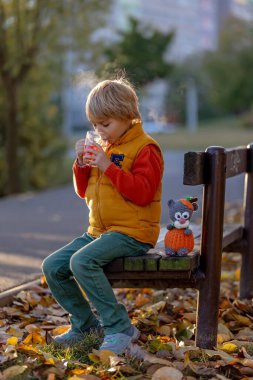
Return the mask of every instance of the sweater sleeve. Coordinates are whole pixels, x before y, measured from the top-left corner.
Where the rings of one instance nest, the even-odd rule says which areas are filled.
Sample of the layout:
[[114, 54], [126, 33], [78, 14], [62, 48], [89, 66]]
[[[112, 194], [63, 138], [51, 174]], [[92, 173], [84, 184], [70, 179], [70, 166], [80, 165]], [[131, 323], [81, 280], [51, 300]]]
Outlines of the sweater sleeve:
[[76, 159], [73, 165], [73, 180], [74, 188], [76, 193], [80, 198], [84, 198], [85, 197], [85, 193], [87, 186], [91, 168], [88, 166], [79, 166], [77, 161]]
[[134, 162], [130, 173], [125, 172], [114, 164], [113, 163], [106, 169], [105, 173], [110, 179], [112, 183], [125, 198], [140, 206], [146, 206], [152, 201], [161, 182], [163, 171], [163, 167], [161, 155], [156, 146], [154, 145], [148, 145], [141, 150]]

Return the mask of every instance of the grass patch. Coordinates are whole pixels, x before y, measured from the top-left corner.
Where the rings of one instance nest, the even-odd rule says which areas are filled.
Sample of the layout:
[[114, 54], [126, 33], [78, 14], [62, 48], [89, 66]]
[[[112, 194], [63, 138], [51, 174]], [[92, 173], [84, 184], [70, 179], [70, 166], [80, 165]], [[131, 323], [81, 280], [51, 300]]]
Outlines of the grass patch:
[[154, 137], [164, 150], [179, 149], [187, 150], [194, 149], [200, 149], [202, 150], [211, 145], [220, 146], [227, 148], [242, 145], [246, 145], [251, 142], [253, 142], [253, 130], [242, 128], [240, 121], [236, 118], [228, 118], [202, 123], [201, 122], [196, 132], [191, 132], [184, 128], [180, 128], [176, 131], [171, 133], [154, 134]]
[[82, 363], [91, 364], [88, 354], [91, 353], [93, 348], [98, 349], [101, 344], [103, 339], [95, 333], [90, 333], [85, 336], [83, 341], [68, 348], [64, 348], [56, 347], [53, 343], [43, 347], [43, 351], [52, 355], [59, 360], [63, 360], [78, 361]]

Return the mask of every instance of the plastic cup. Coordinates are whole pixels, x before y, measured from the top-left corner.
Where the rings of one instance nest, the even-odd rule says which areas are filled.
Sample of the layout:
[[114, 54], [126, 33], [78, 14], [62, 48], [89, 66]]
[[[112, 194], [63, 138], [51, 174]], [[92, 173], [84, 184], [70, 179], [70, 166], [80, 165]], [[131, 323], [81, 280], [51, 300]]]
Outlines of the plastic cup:
[[[85, 139], [85, 147], [88, 147], [96, 150], [97, 148], [95, 144], [93, 143], [99, 143], [100, 139], [100, 135], [95, 131], [87, 131]], [[85, 158], [85, 153], [84, 156]]]

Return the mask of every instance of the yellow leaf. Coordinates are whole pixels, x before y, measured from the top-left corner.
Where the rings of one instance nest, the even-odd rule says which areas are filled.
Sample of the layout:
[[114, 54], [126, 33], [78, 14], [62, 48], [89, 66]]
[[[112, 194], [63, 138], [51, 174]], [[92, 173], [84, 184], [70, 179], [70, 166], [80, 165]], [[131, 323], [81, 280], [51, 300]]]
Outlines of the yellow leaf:
[[240, 268], [237, 268], [235, 271], [235, 280], [238, 281], [240, 280], [241, 271]]
[[99, 363], [100, 361], [99, 355], [98, 357], [97, 355], [93, 353], [89, 353], [88, 356], [91, 361], [95, 363]]
[[59, 326], [52, 330], [52, 334], [53, 336], [60, 335], [66, 332], [70, 329], [70, 325], [61, 325], [63, 326]]
[[51, 365], [55, 365], [55, 362], [53, 358], [51, 358], [47, 359], [44, 363], [45, 364]]
[[236, 313], [231, 313], [234, 319], [242, 325], [246, 326], [250, 326], [252, 324], [251, 320], [247, 317], [240, 315]]
[[23, 344], [19, 344], [21, 345], [18, 345], [17, 349], [18, 351], [28, 353], [30, 355], [38, 354], [38, 350], [34, 347]]
[[82, 369], [76, 368], [74, 369], [69, 371], [69, 374], [74, 375], [86, 374], [88, 373], [87, 369]]
[[233, 343], [225, 343], [225, 345], [224, 343], [220, 349], [225, 352], [230, 353], [234, 353], [238, 352], [238, 347]]
[[16, 345], [18, 342], [18, 338], [16, 337], [10, 337], [12, 338], [8, 338], [6, 343], [8, 344], [6, 345]]
[[28, 367], [25, 365], [21, 366], [17, 365], [15, 365], [6, 369], [2, 372], [3, 378], [5, 380], [10, 380], [15, 376], [22, 374]]
[[24, 344], [26, 345], [30, 344], [31, 341], [32, 343], [33, 334], [31, 333], [28, 335], [27, 336], [23, 341]]
[[41, 334], [34, 332], [33, 334], [32, 332], [33, 339], [33, 343], [38, 344], [46, 344], [46, 340], [45, 339]]

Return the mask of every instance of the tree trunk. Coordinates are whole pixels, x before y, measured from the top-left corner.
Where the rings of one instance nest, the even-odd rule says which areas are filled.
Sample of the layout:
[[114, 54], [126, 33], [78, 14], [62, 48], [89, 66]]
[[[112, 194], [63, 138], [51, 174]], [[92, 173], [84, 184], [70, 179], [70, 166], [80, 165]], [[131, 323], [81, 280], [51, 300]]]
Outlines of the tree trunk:
[[18, 164], [18, 125], [17, 114], [18, 110], [17, 97], [17, 85], [16, 81], [11, 78], [3, 78], [4, 85], [6, 93], [6, 142], [5, 153], [7, 165], [7, 194], [14, 194], [20, 192], [20, 186]]

